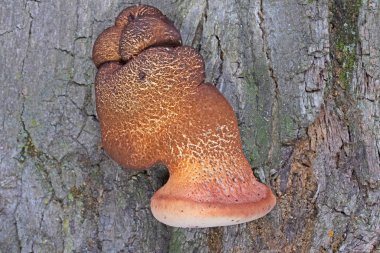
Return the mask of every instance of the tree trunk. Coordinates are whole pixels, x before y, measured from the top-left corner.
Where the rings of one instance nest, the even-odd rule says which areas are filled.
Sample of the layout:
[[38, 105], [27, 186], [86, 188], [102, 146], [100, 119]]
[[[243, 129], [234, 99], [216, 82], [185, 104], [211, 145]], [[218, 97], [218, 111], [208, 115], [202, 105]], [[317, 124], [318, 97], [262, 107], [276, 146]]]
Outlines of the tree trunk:
[[[204, 0], [152, 1], [124, 1], [2, 0], [0, 12], [1, 97], [0, 172], [0, 252], [380, 252], [380, 104], [380, 6], [378, 0], [272, 0], [210, 1]], [[273, 189], [278, 202], [273, 211], [263, 218], [243, 225], [205, 229], [183, 229], [167, 227], [154, 219], [149, 208], [150, 197], [167, 179], [167, 171], [161, 167], [144, 172], [124, 170], [106, 156], [100, 145], [100, 132], [94, 105], [94, 78], [96, 69], [91, 60], [92, 44], [101, 31], [111, 25], [118, 12], [134, 3], [150, 4], [158, 8], [172, 20], [181, 32], [184, 44], [197, 48], [205, 59], [207, 76], [230, 101], [238, 117], [245, 153], [257, 177]]]

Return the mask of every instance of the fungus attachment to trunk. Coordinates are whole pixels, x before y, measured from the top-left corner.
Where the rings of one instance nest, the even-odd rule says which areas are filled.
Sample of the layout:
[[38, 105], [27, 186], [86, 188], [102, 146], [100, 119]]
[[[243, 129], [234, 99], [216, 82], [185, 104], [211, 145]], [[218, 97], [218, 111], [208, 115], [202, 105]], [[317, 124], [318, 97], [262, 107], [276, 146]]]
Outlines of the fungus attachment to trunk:
[[232, 225], [250, 221], [264, 216], [275, 206], [276, 200], [270, 188], [256, 180], [248, 162], [244, 156], [236, 117], [230, 105], [220, 92], [211, 84], [205, 83], [205, 71], [203, 58], [195, 49], [182, 45], [180, 34], [171, 21], [157, 9], [151, 6], [139, 5], [124, 9], [116, 19], [115, 25], [105, 30], [98, 37], [93, 48], [93, 60], [98, 69], [96, 80], [96, 107], [101, 129], [103, 147], [110, 157], [127, 169], [144, 170], [156, 164], [166, 164], [170, 174], [168, 182], [153, 195], [151, 202], [151, 210], [156, 219], [168, 225], [178, 227], [208, 227]]

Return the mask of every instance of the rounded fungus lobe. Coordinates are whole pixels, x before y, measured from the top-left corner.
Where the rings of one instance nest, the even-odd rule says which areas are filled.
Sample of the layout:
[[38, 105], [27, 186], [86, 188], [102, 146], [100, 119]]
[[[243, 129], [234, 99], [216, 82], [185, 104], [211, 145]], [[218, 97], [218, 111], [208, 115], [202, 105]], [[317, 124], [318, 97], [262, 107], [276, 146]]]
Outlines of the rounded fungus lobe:
[[115, 25], [107, 29], [97, 38], [93, 50], [93, 60], [98, 69], [96, 80], [96, 105], [101, 127], [103, 147], [110, 157], [126, 168], [143, 170], [159, 163], [167, 166], [170, 174], [168, 182], [153, 195], [151, 202], [152, 212], [156, 219], [168, 225], [179, 227], [208, 227], [238, 224], [262, 217], [274, 207], [276, 200], [270, 189], [255, 179], [249, 164], [243, 154], [237, 121], [231, 106], [214, 85], [205, 83], [204, 62], [199, 53], [193, 48], [181, 45], [180, 34], [171, 21], [155, 8], [150, 6], [135, 6], [123, 10], [116, 20]]

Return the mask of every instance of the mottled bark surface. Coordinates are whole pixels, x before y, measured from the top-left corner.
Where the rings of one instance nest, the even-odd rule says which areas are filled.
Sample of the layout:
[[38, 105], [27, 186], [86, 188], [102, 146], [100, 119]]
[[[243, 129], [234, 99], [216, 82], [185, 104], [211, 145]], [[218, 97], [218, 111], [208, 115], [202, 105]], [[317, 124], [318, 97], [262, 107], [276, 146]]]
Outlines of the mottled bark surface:
[[[0, 45], [1, 67], [0, 119], [0, 252], [380, 252], [380, 97], [380, 3], [376, 0], [339, 0], [211, 1], [196, 0], [180, 1], [62, 1], [44, 0], [38, 1], [6, 0], [0, 4]], [[257, 177], [270, 186], [278, 197], [278, 204], [270, 214], [259, 220], [236, 226], [208, 229], [174, 229], [161, 224], [152, 217], [149, 207], [150, 196], [168, 179], [164, 168], [140, 172], [123, 170], [106, 156], [100, 146], [100, 133], [94, 106], [93, 87], [95, 68], [91, 61], [92, 46], [97, 35], [112, 23], [117, 14], [124, 8], [135, 3], [151, 4], [162, 10], [180, 29], [184, 43], [198, 49], [205, 59], [208, 81], [214, 82], [232, 104], [239, 119], [245, 152]]]

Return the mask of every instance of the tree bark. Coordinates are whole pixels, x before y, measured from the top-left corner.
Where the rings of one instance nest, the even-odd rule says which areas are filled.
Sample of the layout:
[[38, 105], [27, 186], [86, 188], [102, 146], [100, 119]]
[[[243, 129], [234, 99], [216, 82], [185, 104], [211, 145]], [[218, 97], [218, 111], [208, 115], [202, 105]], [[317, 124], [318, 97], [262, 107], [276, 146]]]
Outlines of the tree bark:
[[[0, 9], [0, 50], [1, 60], [0, 77], [2, 88], [0, 95], [1, 120], [0, 151], [0, 252], [380, 252], [380, 35], [380, 6], [377, 0], [272, 0], [210, 1], [206, 0], [150, 1], [123, 1], [3, 0]], [[197, 48], [205, 59], [208, 82], [213, 82], [232, 104], [239, 121], [245, 153], [257, 177], [271, 187], [277, 196], [277, 207], [264, 218], [242, 225], [206, 229], [184, 229], [167, 227], [154, 219], [149, 208], [150, 196], [168, 180], [165, 168], [160, 167], [144, 172], [124, 170], [107, 157], [100, 147], [100, 132], [94, 105], [94, 78], [96, 69], [91, 60], [92, 44], [101, 31], [112, 24], [117, 14], [124, 8], [137, 3], [149, 4], [158, 8], [172, 20], [181, 32], [184, 44]]]

